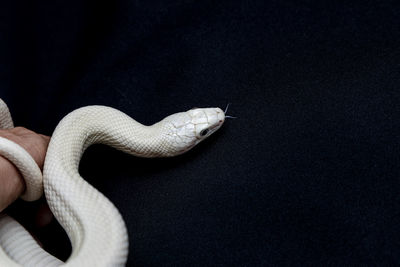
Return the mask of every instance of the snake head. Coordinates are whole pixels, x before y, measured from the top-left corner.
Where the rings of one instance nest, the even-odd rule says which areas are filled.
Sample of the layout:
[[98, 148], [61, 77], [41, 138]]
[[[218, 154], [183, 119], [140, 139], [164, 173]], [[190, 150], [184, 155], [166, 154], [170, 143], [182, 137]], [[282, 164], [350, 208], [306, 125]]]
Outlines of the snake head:
[[219, 129], [225, 121], [225, 113], [219, 108], [195, 108], [185, 112], [177, 113], [167, 117], [163, 120], [164, 124], [167, 128], [168, 142], [175, 153], [174, 155], [181, 154], [189, 150], [202, 141], [207, 138]]

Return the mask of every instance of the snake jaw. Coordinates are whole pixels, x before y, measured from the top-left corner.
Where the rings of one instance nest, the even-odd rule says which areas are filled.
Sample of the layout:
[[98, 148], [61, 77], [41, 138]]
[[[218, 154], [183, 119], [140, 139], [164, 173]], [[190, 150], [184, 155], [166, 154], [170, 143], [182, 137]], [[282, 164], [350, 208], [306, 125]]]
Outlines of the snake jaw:
[[168, 141], [166, 142], [172, 146], [171, 150], [174, 150], [176, 154], [181, 154], [188, 151], [202, 141], [211, 135], [221, 127], [225, 120], [225, 113], [219, 108], [195, 108], [185, 112], [177, 113], [167, 117], [163, 120], [167, 128], [167, 135]]

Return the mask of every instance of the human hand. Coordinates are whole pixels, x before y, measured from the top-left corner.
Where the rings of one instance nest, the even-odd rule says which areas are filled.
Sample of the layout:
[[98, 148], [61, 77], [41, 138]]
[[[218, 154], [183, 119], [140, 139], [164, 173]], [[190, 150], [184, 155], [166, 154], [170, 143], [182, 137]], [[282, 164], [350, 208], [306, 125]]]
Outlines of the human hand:
[[[16, 143], [25, 149], [32, 157], [41, 169], [43, 168], [44, 161], [50, 137], [36, 133], [23, 127], [17, 127], [12, 129], [0, 130], [0, 137], [8, 139]], [[16, 167], [4, 157], [0, 156], [0, 212], [17, 199], [25, 190], [25, 184], [22, 176]]]

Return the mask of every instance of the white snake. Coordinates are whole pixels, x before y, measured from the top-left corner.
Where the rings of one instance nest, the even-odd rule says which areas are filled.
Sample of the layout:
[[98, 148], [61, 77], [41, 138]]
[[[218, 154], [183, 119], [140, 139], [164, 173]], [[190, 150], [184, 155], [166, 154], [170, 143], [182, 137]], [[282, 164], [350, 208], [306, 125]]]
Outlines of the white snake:
[[[21, 197], [29, 201], [37, 200], [43, 194], [43, 185], [46, 199], [53, 214], [67, 233], [72, 245], [72, 252], [65, 264], [42, 249], [24, 228], [11, 218], [4, 214], [0, 214], [0, 266], [122, 266], [126, 263], [128, 251], [128, 237], [125, 224], [119, 212], [107, 198], [84, 180], [78, 172], [78, 166], [82, 155], [87, 147], [95, 143], [105, 144], [130, 154], [142, 157], [169, 157], [184, 153], [219, 129], [225, 120], [225, 112], [218, 108], [198, 108], [174, 114], [151, 126], [144, 126], [118, 110], [103, 106], [88, 106], [76, 110], [67, 115], [58, 125], [51, 138], [45, 160], [43, 175], [43, 183], [40, 170], [28, 153], [18, 145], [4, 138], [0, 138], [0, 154], [10, 160], [21, 172], [26, 183], [26, 190]], [[0, 98], [0, 129], [13, 128], [13, 123], [9, 111], [5, 103]]]

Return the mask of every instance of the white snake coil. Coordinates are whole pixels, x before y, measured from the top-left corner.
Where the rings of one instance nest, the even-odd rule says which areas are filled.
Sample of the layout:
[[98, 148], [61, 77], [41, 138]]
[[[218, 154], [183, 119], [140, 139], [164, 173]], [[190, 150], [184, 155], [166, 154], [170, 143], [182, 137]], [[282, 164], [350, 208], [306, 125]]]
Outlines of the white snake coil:
[[[125, 224], [119, 212], [107, 198], [84, 180], [78, 173], [78, 166], [82, 155], [87, 147], [95, 143], [105, 144], [130, 154], [142, 157], [169, 157], [184, 153], [219, 129], [225, 120], [225, 112], [218, 108], [198, 108], [174, 114], [151, 126], [144, 126], [118, 110], [103, 106], [88, 106], [76, 110], [67, 115], [58, 125], [51, 138], [45, 160], [43, 175], [43, 184], [40, 170], [28, 153], [18, 145], [4, 138], [0, 138], [0, 154], [10, 160], [21, 172], [26, 183], [26, 190], [21, 197], [29, 201], [37, 200], [43, 194], [43, 185], [46, 199], [52, 212], [68, 235], [72, 246], [72, 253], [65, 263], [59, 260], [42, 249], [24, 228], [11, 218], [4, 214], [0, 214], [0, 266], [122, 266], [126, 263], [128, 251], [128, 237]], [[5, 103], [0, 98], [0, 129], [13, 128], [13, 123], [9, 111]]]

